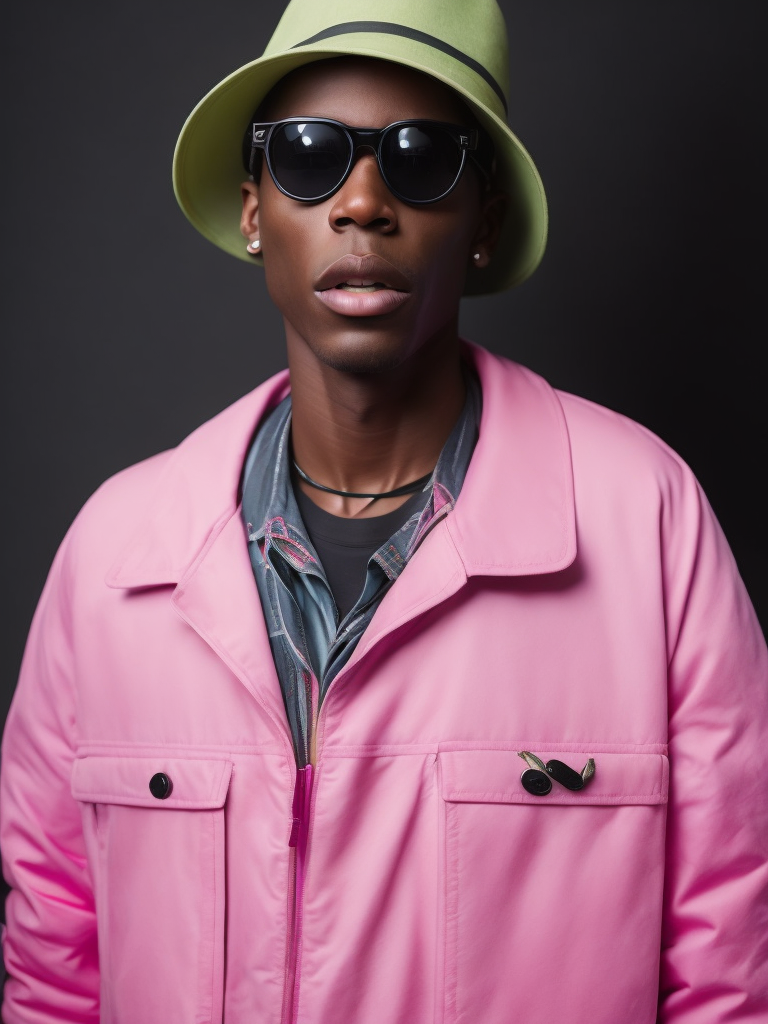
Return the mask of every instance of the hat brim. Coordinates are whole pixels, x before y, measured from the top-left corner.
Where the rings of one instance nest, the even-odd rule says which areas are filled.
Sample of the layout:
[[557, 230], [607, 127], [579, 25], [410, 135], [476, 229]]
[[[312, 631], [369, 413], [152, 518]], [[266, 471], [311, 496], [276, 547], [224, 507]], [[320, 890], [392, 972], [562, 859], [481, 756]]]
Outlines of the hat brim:
[[241, 140], [253, 112], [275, 84], [289, 72], [314, 61], [346, 55], [369, 57], [402, 64], [437, 79], [462, 96], [494, 141], [496, 153], [496, 184], [507, 196], [508, 204], [498, 245], [488, 267], [468, 271], [464, 295], [492, 294], [522, 283], [537, 268], [545, 249], [548, 221], [546, 199], [541, 179], [529, 154], [503, 120], [457, 79], [454, 68], [441, 68], [439, 59], [426, 63], [406, 54], [401, 57], [371, 45], [369, 40], [347, 36], [342, 47], [309, 45], [257, 59], [227, 76], [198, 103], [181, 130], [174, 155], [173, 182], [176, 197], [187, 218], [206, 238], [230, 254], [252, 263], [262, 259], [246, 253], [239, 227], [241, 211], [240, 186], [245, 177], [241, 155]]

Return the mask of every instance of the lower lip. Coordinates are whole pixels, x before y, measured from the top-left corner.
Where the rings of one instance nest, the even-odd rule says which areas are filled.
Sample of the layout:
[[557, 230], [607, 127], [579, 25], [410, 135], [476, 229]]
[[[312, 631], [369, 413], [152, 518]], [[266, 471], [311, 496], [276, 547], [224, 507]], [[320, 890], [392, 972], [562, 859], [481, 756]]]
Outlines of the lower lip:
[[316, 296], [333, 311], [342, 315], [356, 317], [379, 316], [393, 311], [405, 303], [409, 297], [409, 293], [392, 289], [381, 289], [371, 292], [353, 292], [338, 288], [330, 288], [314, 292]]

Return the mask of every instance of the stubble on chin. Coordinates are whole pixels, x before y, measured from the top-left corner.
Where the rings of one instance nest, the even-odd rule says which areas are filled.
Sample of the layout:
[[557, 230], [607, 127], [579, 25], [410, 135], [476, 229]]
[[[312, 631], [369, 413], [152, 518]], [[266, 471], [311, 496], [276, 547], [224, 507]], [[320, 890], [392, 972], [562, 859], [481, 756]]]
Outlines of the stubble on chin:
[[377, 375], [396, 369], [403, 360], [399, 353], [396, 357], [393, 353], [372, 351], [368, 352], [362, 351], [335, 353], [324, 360], [328, 367], [338, 372], [356, 375]]
[[394, 370], [402, 364], [407, 357], [406, 346], [379, 341], [369, 337], [361, 337], [329, 344], [303, 342], [320, 363], [337, 372], [353, 375], [379, 375]]

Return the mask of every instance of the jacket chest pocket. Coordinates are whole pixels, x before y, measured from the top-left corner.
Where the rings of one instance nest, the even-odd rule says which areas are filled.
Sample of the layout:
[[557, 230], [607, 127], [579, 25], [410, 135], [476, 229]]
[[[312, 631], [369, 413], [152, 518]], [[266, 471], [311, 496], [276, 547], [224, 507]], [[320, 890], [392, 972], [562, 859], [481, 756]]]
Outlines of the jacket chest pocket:
[[663, 754], [548, 751], [532, 747], [542, 760], [558, 759], [580, 772], [590, 754], [595, 760], [595, 774], [580, 791], [572, 791], [555, 781], [544, 796], [526, 791], [520, 778], [527, 766], [515, 750], [468, 750], [441, 752], [439, 759], [443, 808], [445, 892], [445, 1024], [482, 1020], [484, 1024], [506, 1024], [513, 1019], [538, 1024], [566, 1021], [570, 1024], [616, 1024], [617, 1020], [651, 1024], [656, 1020], [668, 772], [668, 760]]
[[225, 888], [224, 807], [233, 764], [225, 760], [171, 758], [160, 756], [88, 756], [76, 759], [72, 773], [72, 795], [83, 804], [83, 818], [97, 909], [101, 979], [101, 1024], [217, 1024], [222, 1021]]

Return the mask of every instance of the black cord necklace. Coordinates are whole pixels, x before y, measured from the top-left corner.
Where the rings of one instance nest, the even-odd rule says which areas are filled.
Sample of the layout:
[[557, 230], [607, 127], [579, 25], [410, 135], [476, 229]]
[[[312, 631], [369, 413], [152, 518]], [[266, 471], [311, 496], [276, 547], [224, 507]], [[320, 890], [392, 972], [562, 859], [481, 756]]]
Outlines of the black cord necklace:
[[319, 490], [344, 497], [377, 499], [403, 496], [423, 490], [433, 475], [433, 471], [416, 480], [389, 491], [377, 493], [370, 493], [354, 492], [336, 489], [320, 484], [308, 476], [298, 465], [295, 460], [292, 460], [294, 467], [301, 479], [311, 486]]

